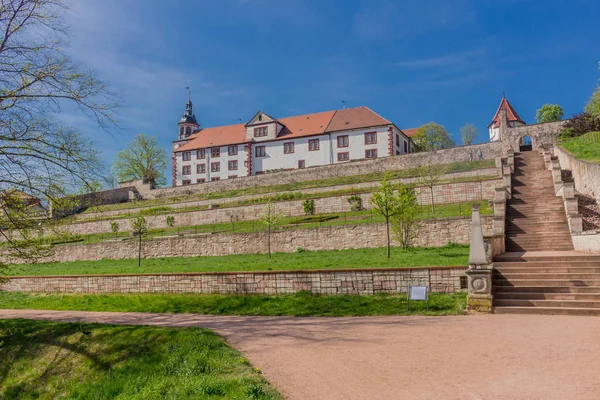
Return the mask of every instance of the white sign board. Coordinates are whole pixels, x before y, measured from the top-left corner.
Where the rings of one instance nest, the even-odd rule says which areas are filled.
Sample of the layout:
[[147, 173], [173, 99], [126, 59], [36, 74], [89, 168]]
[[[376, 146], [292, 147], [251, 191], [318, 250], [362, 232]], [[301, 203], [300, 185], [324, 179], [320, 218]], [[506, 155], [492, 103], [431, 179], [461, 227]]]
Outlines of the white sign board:
[[423, 301], [427, 300], [427, 287], [423, 286], [411, 286], [410, 288], [409, 295], [409, 299], [412, 300], [423, 300]]

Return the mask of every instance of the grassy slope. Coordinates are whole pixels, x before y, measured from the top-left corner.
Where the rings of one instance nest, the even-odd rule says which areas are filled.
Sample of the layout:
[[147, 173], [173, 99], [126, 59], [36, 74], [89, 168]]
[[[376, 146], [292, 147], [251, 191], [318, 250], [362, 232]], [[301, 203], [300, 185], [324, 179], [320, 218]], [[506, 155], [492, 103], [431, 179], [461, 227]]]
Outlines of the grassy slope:
[[276, 296], [256, 295], [175, 294], [150, 294], [70, 295], [52, 294], [42, 295], [0, 292], [0, 309], [34, 309], [133, 312], [184, 313], [224, 315], [288, 316], [365, 316], [388, 315], [461, 315], [466, 305], [466, 293], [448, 294], [431, 293], [429, 303], [429, 311], [426, 311], [426, 304], [419, 302], [411, 303], [411, 312], [407, 311], [406, 295], [377, 295], [373, 296], [341, 295], [331, 296], [303, 293]]
[[589, 141], [582, 137], [581, 137], [571, 139], [562, 141], [559, 143], [561, 147], [571, 153], [575, 157], [582, 160], [598, 163], [600, 163], [600, 143], [596, 142]]
[[[235, 197], [245, 195], [275, 193], [285, 191], [349, 184], [378, 181], [383, 179], [385, 172], [378, 172], [361, 175], [331, 178], [269, 186], [256, 187], [218, 192], [173, 197], [139, 201], [140, 202], [123, 203], [89, 208], [89, 212], [99, 212], [109, 210], [114, 210], [134, 208], [159, 206], [176, 202]], [[447, 173], [458, 172], [487, 168], [495, 166], [495, 161], [493, 160], [487, 160], [468, 162], [459, 162], [447, 164]], [[401, 169], [388, 172], [391, 179], [405, 178], [419, 176], [420, 168]]]
[[0, 399], [53, 399], [57, 398], [82, 399], [267, 399], [281, 399], [275, 390], [234, 350], [226, 345], [221, 338], [209, 331], [197, 328], [161, 328], [59, 323], [19, 320], [0, 320]]
[[143, 260], [141, 268], [137, 268], [137, 259], [88, 261], [83, 261], [60, 263], [30, 264], [14, 265], [9, 268], [8, 275], [51, 275], [96, 274], [149, 273], [199, 272], [259, 271], [263, 270], [294, 270], [360, 268], [395, 268], [426, 266], [467, 266], [469, 247], [465, 245], [450, 245], [445, 247], [433, 248], [415, 248], [406, 250], [396, 247], [392, 248], [392, 258], [387, 260], [385, 248], [369, 248], [334, 251], [311, 251], [296, 253], [275, 253], [270, 260], [265, 254], [233, 255], [214, 257], [160, 258]]
[[[306, 222], [306, 216], [284, 217], [279, 220], [277, 229], [304, 229], [328, 226], [337, 226], [349, 224], [360, 224], [378, 222], [384, 222], [384, 218], [375, 212], [366, 211], [350, 212], [324, 214], [319, 214], [313, 218], [328, 220], [320, 222]], [[259, 221], [241, 221], [234, 223], [221, 223], [190, 226], [178, 226], [171, 228], [150, 229], [146, 238], [184, 233], [223, 232], [248, 232], [261, 231], [265, 229], [264, 225]], [[477, 202], [470, 202], [436, 205], [434, 215], [429, 206], [422, 206], [419, 215], [419, 219], [445, 218], [471, 215], [471, 203], [480, 203], [480, 211], [482, 215], [493, 214], [493, 209], [486, 200]], [[121, 232], [118, 234], [108, 233], [84, 235], [74, 235], [74, 244], [83, 242], [88, 243], [95, 243], [114, 238], [129, 238], [129, 232]], [[46, 237], [45, 243], [54, 243], [61, 240], [54, 237]]]

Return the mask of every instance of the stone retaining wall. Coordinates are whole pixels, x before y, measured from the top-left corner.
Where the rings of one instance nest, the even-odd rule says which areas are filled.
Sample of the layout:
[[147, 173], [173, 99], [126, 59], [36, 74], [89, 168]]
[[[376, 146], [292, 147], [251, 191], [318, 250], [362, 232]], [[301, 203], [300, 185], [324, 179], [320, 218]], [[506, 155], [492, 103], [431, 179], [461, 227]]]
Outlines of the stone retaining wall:
[[466, 267], [431, 267], [414, 269], [375, 269], [323, 270], [229, 273], [148, 274], [136, 275], [33, 276], [10, 278], [7, 283], [0, 285], [0, 290], [16, 292], [65, 293], [86, 293], [90, 294], [111, 293], [213, 293], [236, 294], [290, 294], [302, 291], [309, 291], [315, 294], [341, 295], [346, 294], [372, 295], [378, 293], [406, 293], [409, 285], [429, 286], [432, 292], [452, 293], [465, 290], [466, 277], [465, 273]]
[[476, 155], [480, 150], [484, 159], [493, 159], [502, 155], [504, 147], [502, 142], [494, 142], [467, 146], [458, 147], [430, 152], [426, 152], [380, 158], [372, 160], [363, 160], [274, 173], [250, 176], [192, 185], [152, 190], [137, 189], [145, 199], [160, 198], [200, 193], [208, 193], [262, 186], [269, 186], [321, 179], [359, 175], [376, 172], [414, 168], [422, 165], [435, 164], [447, 164], [455, 162], [469, 161], [469, 153]]
[[[232, 221], [242, 221], [257, 220], [264, 209], [264, 204], [251, 204], [232, 207], [175, 213], [171, 214], [175, 221], [175, 226], [180, 227], [220, 223], [228, 223]], [[502, 180], [491, 180], [451, 183], [434, 186], [434, 200], [436, 204], [464, 202], [483, 200], [493, 200], [495, 191], [495, 187], [501, 185]], [[107, 233], [111, 232], [111, 222], [117, 222], [121, 232], [131, 232], [130, 219], [125, 218], [111, 220], [95, 221], [83, 221], [61, 226], [61, 230], [76, 234], [84, 234]], [[330, 197], [314, 198], [314, 205], [315, 213], [321, 214], [351, 211], [351, 206], [348, 201], [349, 195], [339, 195]], [[275, 202], [275, 210], [286, 216], [304, 216], [303, 200]], [[167, 228], [166, 215], [145, 216], [149, 228]], [[422, 187], [415, 190], [419, 204], [428, 205], [432, 202], [430, 189]], [[372, 193], [364, 193], [360, 195], [364, 209], [370, 209], [369, 199]]]
[[[334, 226], [311, 229], [280, 230], [271, 233], [271, 248], [273, 252], [295, 252], [299, 246], [308, 250], [338, 250], [354, 248], [371, 248], [386, 246], [386, 228], [384, 223], [368, 224]], [[249, 254], [266, 253], [267, 234], [263, 232], [219, 234], [200, 234], [175, 237], [154, 238], [143, 242], [142, 249], [144, 258], [214, 256], [233, 254]], [[56, 246], [54, 255], [39, 261], [46, 262], [64, 262], [84, 260], [119, 259], [137, 258], [138, 246], [137, 240], [120, 241], [89, 244]], [[468, 244], [470, 240], [470, 217], [465, 217], [428, 220], [423, 220], [413, 245], [420, 247], [439, 247], [452, 243]], [[485, 235], [492, 235], [492, 216], [482, 216], [482, 223]], [[21, 260], [10, 260], [2, 255], [1, 261], [17, 263]]]
[[[161, 207], [165, 206], [173, 209], [177, 209], [189, 207], [195, 207], [230, 204], [235, 201], [240, 202], [251, 200], [260, 199], [275, 195], [300, 193], [307, 194], [323, 194], [329, 192], [342, 191], [352, 191], [350, 190], [362, 191], [379, 187], [379, 181], [373, 181], [371, 182], [364, 182], [294, 190], [247, 195], [214, 199], [186, 201], [179, 201], [175, 198], [173, 199], [174, 203], [168, 203], [157, 205]], [[441, 180], [451, 182], [456, 179], [473, 178], [474, 182], [479, 177], [500, 176], [498, 169], [494, 167], [466, 171], [450, 173], [443, 176]], [[139, 207], [117, 210], [112, 210], [97, 212], [87, 212], [83, 214], [77, 214], [73, 217], [79, 220], [86, 220], [95, 219], [103, 217], [118, 216], [127, 213], [136, 213], [149, 208], [153, 206], [144, 206], [142, 201]], [[394, 180], [391, 182], [402, 182], [408, 184], [419, 182], [417, 177]], [[429, 202], [429, 198], [423, 201]], [[449, 201], [440, 201], [443, 203]]]
[[554, 146], [554, 155], [558, 157], [558, 159], [562, 170], [570, 170], [575, 184], [575, 188], [578, 192], [595, 198], [600, 205], [600, 164], [593, 163], [579, 160], [558, 146]]

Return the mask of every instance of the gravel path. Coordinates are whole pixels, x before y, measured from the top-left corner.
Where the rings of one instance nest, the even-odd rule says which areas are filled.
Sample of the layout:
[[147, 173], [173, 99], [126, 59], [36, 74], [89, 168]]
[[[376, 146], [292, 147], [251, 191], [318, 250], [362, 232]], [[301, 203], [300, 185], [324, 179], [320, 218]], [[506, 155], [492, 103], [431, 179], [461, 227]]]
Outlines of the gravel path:
[[222, 335], [254, 364], [263, 370], [265, 377], [290, 399], [513, 399], [598, 399], [600, 391], [600, 317], [505, 315], [489, 315], [462, 317], [396, 317], [328, 318], [249, 317], [172, 314], [66, 312], [22, 310], [0, 310], [0, 318], [24, 318], [121, 324], [133, 324], [180, 327], [199, 326], [211, 329]]

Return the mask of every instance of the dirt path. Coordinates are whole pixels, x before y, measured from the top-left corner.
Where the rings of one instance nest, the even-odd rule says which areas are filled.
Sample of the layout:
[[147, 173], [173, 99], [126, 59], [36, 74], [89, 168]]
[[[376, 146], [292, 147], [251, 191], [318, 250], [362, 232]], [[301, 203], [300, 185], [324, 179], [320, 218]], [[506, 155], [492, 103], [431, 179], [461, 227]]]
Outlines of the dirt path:
[[250, 360], [264, 371], [265, 377], [290, 399], [506, 399], [598, 399], [600, 391], [600, 317], [497, 315], [462, 317], [397, 317], [327, 318], [248, 317], [127, 313], [109, 313], [0, 310], [0, 318], [27, 318], [69, 321], [83, 321], [116, 324], [137, 324], [163, 326], [199, 326], [211, 329], [224, 336]]

